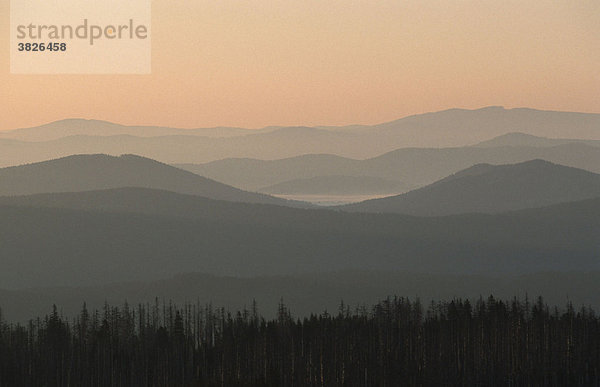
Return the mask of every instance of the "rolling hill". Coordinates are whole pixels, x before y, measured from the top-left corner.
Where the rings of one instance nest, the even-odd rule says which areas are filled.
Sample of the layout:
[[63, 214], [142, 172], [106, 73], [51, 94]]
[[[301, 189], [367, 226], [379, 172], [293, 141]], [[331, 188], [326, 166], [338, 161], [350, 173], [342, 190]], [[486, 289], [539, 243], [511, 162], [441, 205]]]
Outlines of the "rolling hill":
[[66, 119], [34, 127], [17, 129], [5, 131], [0, 131], [0, 138], [7, 138], [24, 141], [40, 142], [56, 140], [64, 137], [79, 136], [98, 136], [102, 137], [111, 136], [161, 137], [162, 136], [196, 136], [216, 138], [223, 137], [232, 137], [258, 133], [257, 131], [249, 129], [221, 127], [194, 129], [186, 129], [152, 126], [127, 126], [100, 120], [76, 119]]
[[579, 169], [554, 164], [541, 160], [534, 160], [523, 163], [497, 166], [487, 164], [478, 164], [425, 187], [401, 195], [371, 200], [340, 207], [348, 211], [373, 212], [388, 212], [422, 216], [439, 216], [466, 213], [495, 213], [546, 206], [560, 203], [600, 197], [600, 175]]
[[569, 139], [561, 138], [549, 138], [530, 135], [529, 134], [514, 132], [516, 133], [508, 133], [480, 143], [475, 146], [481, 147], [499, 147], [516, 146], [521, 147], [525, 146], [530, 147], [552, 147], [567, 144], [571, 144], [575, 143], [584, 144], [591, 146], [600, 146], [600, 140]]
[[359, 177], [366, 176], [401, 182], [414, 187], [430, 184], [451, 174], [480, 163], [499, 164], [507, 164], [523, 162], [534, 159], [541, 159], [558, 164], [587, 170], [600, 174], [600, 148], [581, 143], [567, 143], [550, 147], [528, 146], [474, 147], [430, 149], [424, 148], [403, 148], [367, 160], [357, 160], [331, 155], [308, 155], [278, 160], [228, 159], [202, 164], [182, 164], [176, 166], [242, 189], [253, 190], [291, 180], [312, 178], [331, 175]]
[[99, 153], [115, 155], [131, 153], [170, 163], [203, 163], [228, 158], [280, 159], [309, 154], [333, 154], [345, 157], [362, 159], [369, 158], [401, 148], [414, 147], [456, 147], [475, 144], [511, 132], [520, 132], [536, 136], [599, 139], [600, 114], [545, 111], [530, 109], [507, 109], [500, 107], [489, 107], [475, 110], [454, 109], [411, 116], [378, 125], [339, 127], [272, 127], [256, 130], [233, 128], [220, 128], [191, 130], [141, 126], [126, 126], [94, 120], [67, 120], [32, 128], [0, 132], [0, 139], [20, 140], [9, 145], [0, 141], [0, 167], [34, 162], [76, 154]]
[[390, 122], [373, 126], [375, 132], [391, 133], [401, 131], [415, 138], [419, 142], [407, 143], [407, 146], [427, 146], [444, 147], [478, 143], [487, 139], [511, 132], [520, 132], [536, 136], [561, 138], [567, 135], [577, 138], [588, 139], [599, 139], [598, 129], [600, 122], [600, 114], [571, 112], [549, 111], [526, 108], [517, 108], [507, 109], [501, 106], [491, 106], [473, 110], [455, 108], [437, 112], [414, 115]]
[[439, 218], [420, 218], [396, 215], [356, 214], [327, 210], [298, 209], [267, 205], [225, 202], [164, 191], [132, 188], [64, 194], [60, 193], [1, 199], [0, 204], [0, 253], [4, 267], [0, 274], [0, 288], [9, 289], [41, 287], [100, 285], [113, 282], [157, 280], [181, 273], [200, 272], [216, 275], [243, 276], [285, 275], [344, 270], [387, 270], [458, 274], [523, 274], [543, 271], [592, 270], [599, 270], [600, 198], [532, 210], [495, 215], [463, 215]]
[[69, 157], [32, 164], [0, 169], [0, 195], [9, 196], [57, 192], [73, 192], [125, 187], [141, 187], [159, 189], [229, 201], [255, 203], [267, 203], [280, 205], [309, 206], [299, 202], [288, 201], [262, 194], [243, 191], [168, 165], [149, 159], [133, 155], [125, 155], [118, 157], [103, 155], [76, 155]]
[[225, 159], [203, 164], [175, 164], [177, 167], [212, 178], [219, 181], [233, 183], [237, 187], [243, 187], [250, 190], [258, 190], [263, 187], [280, 183], [285, 181], [335, 175], [354, 176], [359, 168], [361, 161], [333, 155], [321, 154], [312, 154], [277, 160], [244, 159], [236, 158]]

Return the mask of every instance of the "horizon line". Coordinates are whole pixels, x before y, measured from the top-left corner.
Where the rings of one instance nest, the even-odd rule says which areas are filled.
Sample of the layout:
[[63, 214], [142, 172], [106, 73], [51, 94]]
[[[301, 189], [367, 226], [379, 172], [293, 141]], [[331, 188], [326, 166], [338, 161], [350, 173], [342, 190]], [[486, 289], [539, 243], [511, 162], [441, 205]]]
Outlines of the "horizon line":
[[508, 108], [502, 105], [488, 105], [477, 108], [463, 108], [457, 107], [411, 114], [387, 121], [381, 121], [371, 124], [363, 124], [353, 123], [341, 125], [328, 125], [324, 124], [314, 125], [304, 125], [300, 124], [294, 125], [269, 125], [261, 127], [249, 127], [221, 125], [215, 126], [202, 126], [185, 128], [176, 126], [167, 126], [152, 124], [124, 124], [104, 119], [96, 118], [70, 117], [46, 122], [33, 126], [24, 126], [6, 129], [0, 129], [0, 132], [8, 132], [36, 128], [68, 121], [86, 121], [97, 122], [126, 127], [136, 127], [165, 128], [177, 130], [186, 130], [217, 129], [221, 128], [257, 131], [269, 129], [306, 127], [307, 128], [341, 128], [357, 126], [370, 127], [386, 124], [405, 119], [431, 114], [442, 113], [452, 111], [475, 111], [496, 109], [501, 110], [531, 110], [543, 112], [569, 113], [576, 114], [587, 114], [598, 115], [600, 112], [593, 112], [547, 109], [526, 107], [524, 106]]

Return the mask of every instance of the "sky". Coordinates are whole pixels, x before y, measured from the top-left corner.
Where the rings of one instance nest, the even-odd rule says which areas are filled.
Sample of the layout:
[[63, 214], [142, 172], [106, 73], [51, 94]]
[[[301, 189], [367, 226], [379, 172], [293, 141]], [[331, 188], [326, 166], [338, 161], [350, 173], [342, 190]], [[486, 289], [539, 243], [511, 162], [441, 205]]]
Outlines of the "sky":
[[322, 125], [375, 124], [414, 114], [451, 108], [476, 108], [492, 105], [600, 113], [600, 1], [594, 0], [455, 0], [298, 0], [154, 0], [152, 4], [152, 75], [11, 75], [9, 56], [9, 0], [0, 1], [0, 51], [7, 55], [0, 55], [0, 130], [32, 126], [67, 118], [101, 119], [131, 125], [154, 125], [190, 128], [225, 126], [256, 128], [272, 125]]

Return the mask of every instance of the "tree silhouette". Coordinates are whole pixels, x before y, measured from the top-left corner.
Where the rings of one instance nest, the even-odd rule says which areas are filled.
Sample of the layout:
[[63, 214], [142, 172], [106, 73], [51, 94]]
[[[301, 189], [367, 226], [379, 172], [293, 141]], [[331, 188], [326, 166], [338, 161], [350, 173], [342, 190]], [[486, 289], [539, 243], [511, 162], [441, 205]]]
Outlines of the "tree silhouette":
[[218, 385], [307, 385], [311, 386], [338, 385], [596, 385], [600, 384], [600, 320], [592, 310], [584, 307], [577, 312], [570, 303], [564, 310], [548, 307], [540, 297], [534, 302], [517, 300], [501, 301], [491, 296], [473, 303], [458, 299], [445, 302], [432, 302], [425, 311], [419, 300], [411, 301], [404, 298], [388, 298], [368, 309], [359, 306], [353, 311], [342, 302], [337, 314], [324, 313], [296, 320], [282, 300], [275, 319], [266, 320], [259, 315], [256, 303], [250, 309], [232, 313], [211, 306], [162, 304], [113, 307], [106, 304], [102, 310], [89, 312], [85, 304], [77, 318], [66, 322], [55, 305], [48, 316], [34, 320], [23, 326], [4, 321], [0, 310], [0, 386], [121, 385], [125, 386]]

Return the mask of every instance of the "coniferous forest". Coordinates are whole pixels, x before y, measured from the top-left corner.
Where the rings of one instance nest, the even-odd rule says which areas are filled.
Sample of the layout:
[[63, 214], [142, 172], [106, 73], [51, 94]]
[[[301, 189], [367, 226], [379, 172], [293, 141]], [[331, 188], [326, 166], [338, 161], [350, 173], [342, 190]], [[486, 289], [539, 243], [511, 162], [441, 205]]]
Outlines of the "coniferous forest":
[[389, 298], [370, 308], [364, 307], [350, 308], [342, 303], [337, 311], [296, 320], [284, 304], [280, 304], [277, 317], [268, 320], [260, 316], [256, 305], [235, 313], [198, 304], [180, 306], [158, 302], [141, 305], [106, 306], [100, 311], [90, 311], [84, 306], [78, 316], [71, 320], [63, 318], [55, 306], [51, 314], [23, 325], [0, 322], [0, 386], [231, 386], [242, 385], [305, 386], [490, 385], [600, 385], [600, 320], [589, 307], [575, 310], [571, 304], [564, 308], [548, 307], [541, 298], [533, 302], [526, 300], [499, 301], [491, 297], [474, 302], [459, 300], [432, 303], [426, 306], [404, 298]]

